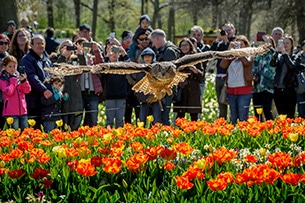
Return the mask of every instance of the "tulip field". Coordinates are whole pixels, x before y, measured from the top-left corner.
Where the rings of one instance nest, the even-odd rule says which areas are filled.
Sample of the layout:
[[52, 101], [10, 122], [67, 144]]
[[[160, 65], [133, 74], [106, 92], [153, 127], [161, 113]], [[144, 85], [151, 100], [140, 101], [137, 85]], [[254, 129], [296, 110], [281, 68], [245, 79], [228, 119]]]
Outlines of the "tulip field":
[[[0, 132], [0, 202], [153, 202], [242, 202], [305, 202], [305, 174], [304, 170], [305, 156], [304, 146], [305, 134], [305, 120], [300, 118], [289, 119], [282, 115], [273, 120], [262, 122], [251, 115], [247, 121], [240, 122], [235, 126], [221, 118], [212, 117], [217, 114], [212, 113], [197, 122], [190, 121], [186, 118], [176, 120], [175, 125], [167, 126], [160, 124], [151, 125], [153, 118], [148, 116], [146, 126], [139, 124], [126, 124], [121, 129], [106, 128], [101, 125], [93, 127], [83, 126], [76, 131], [70, 131], [64, 128], [61, 122], [57, 122], [58, 127], [49, 133], [29, 127], [22, 132], [7, 127]], [[29, 120], [29, 124], [33, 125], [34, 120]]]

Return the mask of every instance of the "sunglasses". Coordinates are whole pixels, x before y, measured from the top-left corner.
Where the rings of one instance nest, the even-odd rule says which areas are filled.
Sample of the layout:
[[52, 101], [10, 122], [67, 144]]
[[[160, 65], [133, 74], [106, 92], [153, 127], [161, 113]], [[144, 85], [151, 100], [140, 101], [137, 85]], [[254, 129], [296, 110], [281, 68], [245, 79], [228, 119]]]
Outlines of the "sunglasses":
[[0, 41], [0, 45], [8, 45], [8, 42], [6, 42]]
[[146, 40], [146, 41], [150, 39], [147, 38], [138, 38], [139, 41], [143, 41]]

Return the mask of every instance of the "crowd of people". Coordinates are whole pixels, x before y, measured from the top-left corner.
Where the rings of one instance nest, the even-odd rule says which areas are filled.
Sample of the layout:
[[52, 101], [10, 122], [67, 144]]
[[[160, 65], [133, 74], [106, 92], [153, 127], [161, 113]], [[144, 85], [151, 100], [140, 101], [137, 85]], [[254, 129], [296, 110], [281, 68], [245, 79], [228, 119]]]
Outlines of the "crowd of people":
[[[190, 35], [182, 39], [177, 45], [167, 40], [165, 30], [152, 28], [149, 15], [142, 15], [139, 20], [139, 26], [135, 31], [125, 30], [118, 40], [113, 32], [102, 44], [93, 40], [90, 24], [82, 24], [79, 28], [79, 32], [71, 38], [59, 43], [54, 38], [54, 28], [47, 28], [46, 37], [40, 34], [33, 34], [29, 26], [25, 25], [17, 29], [14, 21], [7, 21], [7, 31], [0, 35], [0, 63], [1, 71], [0, 80], [1, 102], [0, 106], [2, 115], [0, 124], [2, 129], [8, 117], [14, 117], [13, 128], [22, 130], [28, 126], [27, 120], [32, 117], [36, 122], [35, 128], [43, 128], [45, 132], [49, 132], [56, 127], [55, 121], [62, 119], [72, 130], [76, 130], [81, 124], [91, 126], [98, 125], [98, 104], [104, 102], [106, 109], [106, 126], [115, 127], [121, 127], [126, 123], [130, 123], [133, 111], [137, 120], [145, 123], [148, 115], [153, 115], [154, 119], [153, 123], [171, 124], [170, 115], [171, 107], [173, 103], [174, 118], [183, 118], [186, 113], [190, 113], [190, 119], [194, 121], [201, 118], [207, 61], [185, 67], [179, 67], [177, 71], [188, 73], [188, 78], [174, 87], [172, 95], [167, 95], [160, 101], [150, 101], [151, 95], [146, 95], [132, 90], [132, 86], [145, 77], [145, 73], [137, 73], [125, 75], [113, 74], [94, 74], [87, 72], [77, 75], [64, 76], [51, 74], [45, 71], [44, 67], [53, 67], [55, 63], [64, 63], [76, 65], [94, 65], [102, 63], [112, 63], [121, 61], [148, 64], [175, 60], [183, 56], [211, 50], [216, 51], [223, 51], [231, 49], [240, 49], [264, 43], [271, 44], [270, 51], [260, 56], [254, 57], [243, 57], [231, 59], [217, 59], [215, 88], [219, 106], [219, 115], [234, 124], [248, 119], [251, 100], [254, 107], [255, 115], [259, 117], [258, 109], [262, 109], [264, 119], [269, 120], [275, 118], [271, 108], [273, 100], [278, 114], [285, 114], [290, 118], [297, 116], [305, 118], [305, 86], [301, 88], [298, 75], [305, 70], [305, 41], [301, 44], [302, 50], [294, 52], [294, 39], [289, 35], [284, 35], [284, 30], [279, 27], [273, 28], [272, 33], [261, 36], [256, 35], [252, 43], [243, 35], [236, 35], [236, 29], [232, 23], [226, 21], [216, 34], [216, 38], [211, 45], [205, 44], [203, 40], [204, 34], [203, 29], [197, 25], [190, 28]], [[219, 98], [224, 85], [227, 93], [228, 103], [222, 103]]]

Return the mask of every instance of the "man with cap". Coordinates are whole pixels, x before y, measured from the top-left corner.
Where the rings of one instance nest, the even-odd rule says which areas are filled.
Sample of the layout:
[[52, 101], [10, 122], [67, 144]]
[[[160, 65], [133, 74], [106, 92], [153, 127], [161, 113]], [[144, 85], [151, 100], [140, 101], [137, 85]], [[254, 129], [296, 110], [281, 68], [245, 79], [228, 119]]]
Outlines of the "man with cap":
[[4, 32], [5, 36], [6, 34], [10, 40], [11, 40], [14, 33], [16, 29], [16, 24], [14, 20], [10, 20], [6, 23], [7, 29], [8, 30]]
[[92, 34], [90, 25], [86, 24], [82, 24], [81, 26], [80, 24], [79, 31], [79, 36], [85, 38], [90, 42], [92, 41], [92, 37], [91, 39]]

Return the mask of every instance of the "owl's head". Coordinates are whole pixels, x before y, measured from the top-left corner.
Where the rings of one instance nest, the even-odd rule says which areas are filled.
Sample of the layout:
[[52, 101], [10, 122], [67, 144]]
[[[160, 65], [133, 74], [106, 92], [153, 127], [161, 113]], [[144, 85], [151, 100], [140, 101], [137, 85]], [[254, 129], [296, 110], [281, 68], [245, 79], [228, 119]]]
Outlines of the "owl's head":
[[160, 63], [153, 63], [151, 69], [151, 75], [159, 80], [165, 80], [174, 78], [176, 73], [176, 66], [171, 62], [164, 62]]

